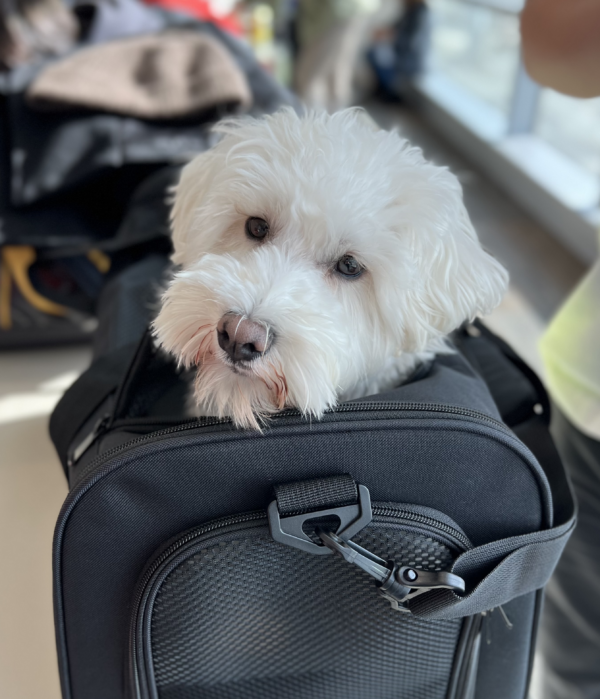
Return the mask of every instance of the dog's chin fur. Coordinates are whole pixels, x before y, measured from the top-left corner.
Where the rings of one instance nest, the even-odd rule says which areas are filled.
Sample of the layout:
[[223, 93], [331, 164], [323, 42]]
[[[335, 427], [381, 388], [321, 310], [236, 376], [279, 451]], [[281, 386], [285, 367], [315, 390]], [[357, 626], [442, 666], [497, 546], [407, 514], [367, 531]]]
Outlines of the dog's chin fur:
[[[489, 312], [500, 302], [508, 281], [506, 270], [481, 248], [465, 209], [460, 184], [449, 171], [426, 162], [421, 152], [395, 133], [373, 130], [355, 109], [334, 114], [314, 113], [300, 117], [288, 108], [265, 118], [222, 122], [215, 129], [223, 137], [214, 148], [193, 160], [184, 170], [176, 190], [172, 217], [174, 261], [179, 267], [165, 293], [153, 328], [159, 345], [174, 356], [183, 367], [196, 369], [193, 397], [195, 415], [231, 416], [237, 426], [259, 429], [272, 413], [292, 406], [316, 418], [339, 401], [378, 393], [400, 384], [419, 362], [447, 349], [443, 337], [469, 319]], [[270, 350], [251, 362], [233, 365], [217, 342], [217, 324], [225, 313], [235, 313], [266, 325], [273, 338]], [[350, 253], [365, 269], [357, 279], [346, 278], [334, 269], [338, 260]], [[245, 223], [250, 216], [267, 220], [270, 233], [260, 242], [245, 234]]]

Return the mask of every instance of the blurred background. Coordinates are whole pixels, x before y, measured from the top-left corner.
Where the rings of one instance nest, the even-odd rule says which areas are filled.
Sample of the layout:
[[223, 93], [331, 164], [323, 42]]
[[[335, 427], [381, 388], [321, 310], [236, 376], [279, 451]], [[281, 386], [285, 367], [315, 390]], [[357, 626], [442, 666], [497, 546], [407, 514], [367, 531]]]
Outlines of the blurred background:
[[0, 0], [0, 452], [0, 545], [5, 574], [0, 577], [0, 696], [14, 699], [59, 698], [52, 613], [51, 545], [54, 522], [67, 492], [66, 480], [48, 436], [48, 417], [61, 395], [97, 355], [139, 336], [151, 315], [169, 253], [166, 195], [183, 162], [211, 145], [210, 124], [226, 114], [270, 112], [287, 103], [300, 110], [302, 103], [331, 110], [359, 104], [382, 128], [397, 128], [433, 161], [450, 167], [461, 179], [469, 212], [483, 243], [511, 272], [511, 285], [505, 301], [486, 322], [543, 375], [537, 344], [549, 320], [597, 255], [600, 194], [600, 99], [577, 100], [536, 85], [524, 71], [520, 49], [519, 18], [522, 0], [285, 0], [261, 3], [216, 0], [99, 0], [92, 2], [49, 0]]

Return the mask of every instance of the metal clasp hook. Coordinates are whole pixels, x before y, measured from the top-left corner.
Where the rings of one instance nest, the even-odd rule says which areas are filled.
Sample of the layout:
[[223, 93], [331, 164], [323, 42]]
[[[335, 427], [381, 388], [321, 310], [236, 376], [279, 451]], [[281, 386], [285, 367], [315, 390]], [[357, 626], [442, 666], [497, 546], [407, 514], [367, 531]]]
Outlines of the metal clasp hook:
[[465, 592], [465, 582], [461, 577], [446, 571], [427, 571], [405, 566], [398, 567], [394, 561], [386, 561], [358, 545], [354, 542], [342, 539], [333, 532], [317, 529], [317, 533], [325, 545], [348, 562], [357, 566], [377, 580], [379, 593], [388, 600], [394, 609], [401, 611], [409, 611], [405, 605], [406, 601], [432, 589], [445, 588], [461, 593]]

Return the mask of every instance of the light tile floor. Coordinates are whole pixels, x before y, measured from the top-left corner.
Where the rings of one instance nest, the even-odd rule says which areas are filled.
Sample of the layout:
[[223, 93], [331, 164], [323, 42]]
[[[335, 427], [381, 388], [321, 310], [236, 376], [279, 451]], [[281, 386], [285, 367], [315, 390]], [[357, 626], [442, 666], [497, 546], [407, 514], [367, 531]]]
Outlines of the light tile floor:
[[[89, 363], [90, 351], [85, 347], [0, 353], [0, 559], [3, 565], [0, 580], [0, 697], [8, 699], [56, 699], [60, 698], [54, 641], [51, 581], [51, 546], [54, 523], [67, 492], [66, 481], [48, 436], [48, 416], [64, 390]], [[395, 107], [369, 105], [374, 117], [385, 127], [399, 125], [409, 138], [424, 148], [426, 156], [441, 164], [446, 164], [459, 174], [464, 186], [467, 205], [484, 244], [510, 269], [512, 280], [510, 291], [502, 305], [488, 320], [492, 328], [507, 338], [532, 365], [539, 368], [536, 343], [549, 318], [583, 271], [582, 266], [554, 242], [531, 220], [421, 124], [416, 116]]]
[[67, 493], [67, 483], [48, 434], [48, 416], [64, 391], [89, 364], [91, 353], [88, 347], [66, 348], [0, 353], [0, 559], [3, 563], [0, 578], [0, 696], [4, 699], [59, 699], [60, 693], [54, 639], [51, 574], [51, 548], [54, 524]]

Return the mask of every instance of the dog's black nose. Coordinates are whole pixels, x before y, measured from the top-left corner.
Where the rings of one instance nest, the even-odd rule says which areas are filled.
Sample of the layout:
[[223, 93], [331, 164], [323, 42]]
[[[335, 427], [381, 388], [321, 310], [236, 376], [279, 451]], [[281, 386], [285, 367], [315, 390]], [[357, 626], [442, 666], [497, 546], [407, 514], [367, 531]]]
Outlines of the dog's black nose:
[[238, 314], [228, 313], [221, 318], [217, 325], [218, 344], [234, 363], [242, 361], [249, 361], [263, 355], [268, 351], [272, 339], [266, 325], [248, 319]]

